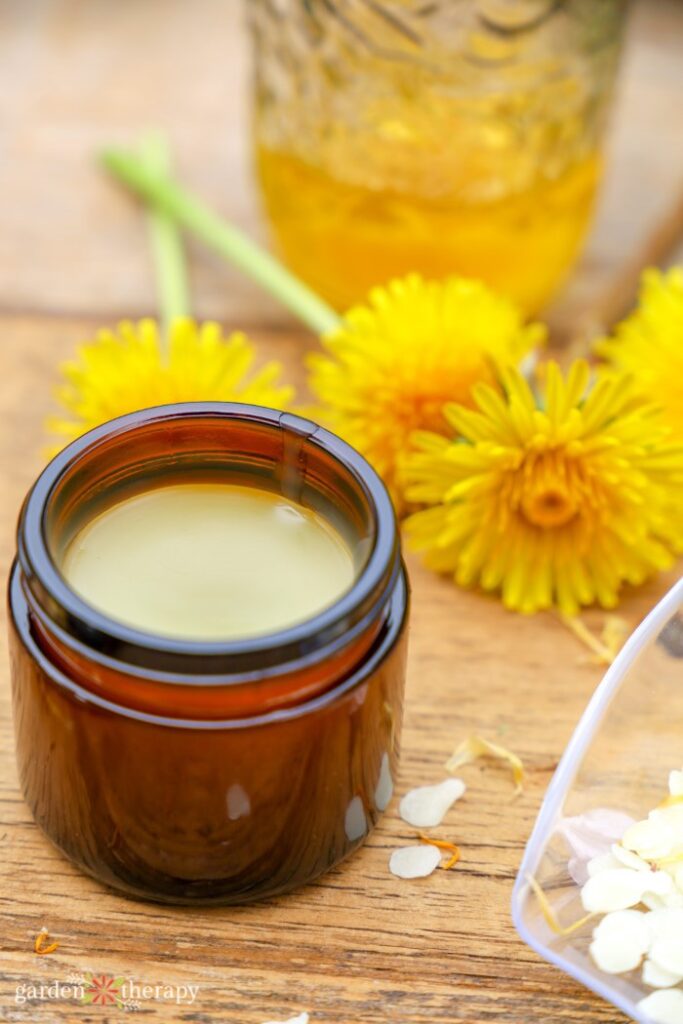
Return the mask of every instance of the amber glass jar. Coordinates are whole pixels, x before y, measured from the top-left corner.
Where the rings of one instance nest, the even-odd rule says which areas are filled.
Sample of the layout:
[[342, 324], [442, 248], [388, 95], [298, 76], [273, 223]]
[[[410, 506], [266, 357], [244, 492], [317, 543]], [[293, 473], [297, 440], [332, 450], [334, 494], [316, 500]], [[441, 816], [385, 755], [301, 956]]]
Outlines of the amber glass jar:
[[[381, 481], [361, 456], [334, 435], [299, 417], [253, 406], [192, 403], [151, 409], [112, 421], [73, 443], [49, 464], [27, 497], [19, 522], [18, 553], [10, 578], [10, 637], [17, 754], [22, 788], [36, 821], [53, 842], [84, 871], [131, 895], [172, 903], [243, 902], [288, 891], [326, 871], [361, 843], [390, 799], [401, 723], [408, 593], [392, 506]], [[82, 524], [119, 500], [165, 482], [229, 481], [279, 492], [320, 513], [345, 539], [356, 558], [354, 583], [335, 603], [304, 622], [280, 632], [225, 642], [201, 642], [151, 635], [104, 616], [79, 597], [60, 573], [60, 551]]]

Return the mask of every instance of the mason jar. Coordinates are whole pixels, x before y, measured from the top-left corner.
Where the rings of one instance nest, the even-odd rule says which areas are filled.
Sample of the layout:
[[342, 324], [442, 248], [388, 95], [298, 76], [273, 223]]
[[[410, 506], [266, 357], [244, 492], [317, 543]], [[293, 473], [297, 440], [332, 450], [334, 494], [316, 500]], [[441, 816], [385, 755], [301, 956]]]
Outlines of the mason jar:
[[517, 301], [528, 314], [538, 311], [554, 293], [575, 262], [590, 222], [603, 166], [603, 142], [627, 0], [335, 0], [251, 0], [247, 6], [253, 35], [253, 139], [260, 191], [277, 249], [292, 270], [340, 311], [364, 299], [370, 288], [413, 271], [434, 279], [456, 273], [478, 278]]

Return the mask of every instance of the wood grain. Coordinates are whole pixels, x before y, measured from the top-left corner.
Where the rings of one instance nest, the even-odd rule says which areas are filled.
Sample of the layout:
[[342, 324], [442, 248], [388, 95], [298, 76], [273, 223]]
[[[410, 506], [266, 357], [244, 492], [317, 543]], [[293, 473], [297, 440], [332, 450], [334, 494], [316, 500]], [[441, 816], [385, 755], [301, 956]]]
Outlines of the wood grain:
[[[462, 845], [462, 864], [420, 882], [404, 883], [387, 873], [389, 852], [414, 836], [396, 813], [397, 798], [365, 847], [341, 867], [299, 893], [253, 907], [196, 911], [163, 908], [122, 899], [72, 869], [36, 829], [19, 794], [13, 756], [4, 621], [0, 629], [0, 1019], [44, 1023], [120, 1021], [121, 1012], [56, 1000], [17, 1004], [17, 986], [65, 981], [71, 972], [122, 974], [141, 984], [197, 984], [201, 988], [193, 1006], [146, 1000], [141, 1006], [147, 1020], [256, 1024], [309, 1010], [313, 1024], [485, 1024], [618, 1024], [625, 1018], [540, 961], [514, 934], [508, 910], [513, 878], [546, 786], [578, 717], [601, 674], [572, 636], [550, 614], [528, 619], [508, 614], [492, 599], [458, 590], [409, 561], [414, 597], [402, 765], [398, 792], [439, 779], [450, 750], [471, 730], [506, 743], [524, 758], [528, 773], [527, 791], [516, 801], [505, 770], [477, 764], [462, 770], [470, 788], [439, 831]], [[244, 100], [246, 53], [235, 0], [150, 0], [114, 4], [109, 0], [36, 0], [12, 5], [0, 23], [0, 210], [0, 566], [5, 574], [13, 557], [15, 520], [22, 497], [42, 465], [42, 418], [49, 409], [57, 364], [101, 323], [149, 312], [155, 306], [143, 223], [136, 210], [93, 166], [92, 151], [103, 142], [128, 141], [151, 124], [167, 129], [177, 151], [179, 172], [220, 208], [254, 233], [259, 230], [248, 170]], [[612, 164], [596, 228], [581, 268], [553, 314], [558, 331], [571, 325], [681, 184], [683, 135], [673, 130], [683, 114], [682, 7], [671, 0], [644, 0], [638, 6], [615, 123]], [[312, 344], [251, 286], [205, 252], [191, 247], [197, 313], [251, 327], [264, 358], [277, 355], [296, 378], [302, 351]], [[634, 626], [671, 582], [669, 576], [625, 597], [622, 613]], [[33, 939], [43, 925], [60, 946], [44, 958], [33, 954]], [[603, 615], [595, 611], [586, 620], [599, 627]]]
[[[251, 173], [249, 143], [248, 50], [239, 0], [139, 0], [122, 4], [104, 0], [19, 0], [4, 6], [0, 29], [0, 188], [2, 215], [0, 238], [0, 308], [10, 311], [115, 316], [148, 313], [153, 307], [153, 282], [144, 224], [135, 205], [95, 166], [94, 153], [105, 144], [134, 142], [151, 127], [160, 127], [171, 139], [178, 172], [216, 208], [258, 238], [265, 239]], [[550, 316], [557, 336], [571, 332], [577, 316], [598, 299], [680, 190], [683, 164], [683, 61], [681, 55], [683, 8], [678, 0], [638, 0], [634, 5], [610, 136], [608, 169], [594, 227], [580, 265]], [[286, 323], [280, 308], [214, 255], [192, 243], [192, 282], [198, 314], [241, 325]]]
[[[439, 779], [453, 746], [472, 730], [506, 743], [525, 759], [529, 783], [523, 797], [514, 801], [508, 773], [494, 766], [475, 765], [462, 770], [470, 788], [439, 831], [462, 845], [463, 857], [457, 868], [411, 884], [388, 874], [389, 851], [415, 837], [398, 816], [394, 799], [383, 822], [361, 851], [318, 883], [288, 897], [241, 909], [176, 910], [133, 902], [113, 894], [71, 868], [36, 829], [19, 794], [14, 766], [6, 659], [3, 655], [0, 726], [0, 904], [0, 1009], [6, 1021], [89, 1021], [113, 1019], [121, 1013], [51, 1001], [20, 1006], [14, 1002], [17, 985], [64, 980], [75, 970], [121, 974], [145, 984], [197, 984], [201, 988], [193, 1007], [143, 1002], [147, 1019], [197, 1021], [222, 1020], [244, 1024], [283, 1019], [305, 1008], [325, 1024], [389, 1022], [557, 1022], [615, 1024], [618, 1015], [539, 960], [518, 939], [510, 923], [509, 900], [516, 868], [544, 791], [579, 714], [601, 674], [562, 625], [549, 614], [529, 619], [507, 614], [495, 600], [460, 591], [409, 561], [414, 594], [403, 754], [398, 792]], [[14, 549], [13, 526], [21, 499], [41, 465], [42, 413], [48, 410], [56, 365], [98, 325], [93, 319], [0, 317], [4, 367], [0, 380], [0, 466], [0, 562], [5, 573]], [[289, 333], [260, 331], [256, 336], [263, 357], [280, 355], [294, 374], [308, 340]], [[634, 626], [670, 581], [663, 578], [626, 599], [622, 612]], [[61, 945], [54, 954], [41, 958], [32, 952], [34, 937], [43, 925]], [[586, 618], [597, 627], [603, 618], [597, 611]]]

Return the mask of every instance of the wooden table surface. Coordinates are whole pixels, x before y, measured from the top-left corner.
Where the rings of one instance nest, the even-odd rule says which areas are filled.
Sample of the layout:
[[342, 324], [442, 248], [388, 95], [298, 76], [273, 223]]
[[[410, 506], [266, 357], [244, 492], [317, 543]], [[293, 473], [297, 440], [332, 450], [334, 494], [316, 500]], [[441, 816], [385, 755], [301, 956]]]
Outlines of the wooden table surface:
[[[324, 879], [293, 895], [248, 908], [207, 910], [169, 909], [127, 901], [77, 873], [39, 834], [19, 793], [14, 764], [4, 623], [0, 638], [0, 1016], [6, 1021], [116, 1021], [122, 1012], [61, 999], [17, 1003], [18, 986], [43, 985], [85, 972], [125, 975], [139, 984], [200, 986], [192, 1006], [144, 1000], [140, 1010], [150, 1019], [255, 1024], [309, 1010], [313, 1024], [504, 1022], [508, 1024], [619, 1024], [623, 1017], [541, 961], [515, 936], [508, 907], [516, 868], [547, 784], [574, 725], [601, 674], [562, 625], [549, 614], [529, 619], [508, 614], [492, 599], [459, 590], [409, 561], [414, 599], [399, 792], [440, 779], [451, 749], [472, 730], [503, 742], [523, 756], [529, 777], [525, 794], [514, 802], [505, 770], [480, 764], [462, 770], [470, 789], [439, 830], [463, 847], [458, 868], [410, 884], [388, 874], [389, 852], [414, 838], [393, 804], [363, 849]], [[258, 235], [259, 230], [248, 165], [244, 100], [247, 50], [235, 0], [143, 0], [119, 4], [106, 0], [16, 1], [3, 9], [0, 42], [0, 559], [5, 572], [12, 558], [17, 507], [42, 463], [42, 417], [49, 411], [57, 364], [100, 324], [154, 311], [154, 296], [144, 228], [137, 209], [94, 168], [92, 153], [103, 142], [130, 141], [150, 126], [165, 128], [174, 143], [179, 172], [217, 206]], [[612, 137], [612, 161], [596, 226], [579, 271], [551, 314], [557, 332], [568, 330], [672, 204], [683, 178], [683, 71], [683, 9], [677, 1], [642, 0], [635, 10]], [[303, 350], [313, 342], [253, 287], [197, 246], [191, 249], [196, 314], [250, 329], [264, 356], [278, 355], [295, 376]], [[626, 596], [620, 613], [634, 626], [671, 582], [672, 574]], [[34, 938], [43, 925], [59, 943], [58, 951], [42, 958], [33, 953]], [[605, 617], [596, 610], [585, 621], [599, 629]]]

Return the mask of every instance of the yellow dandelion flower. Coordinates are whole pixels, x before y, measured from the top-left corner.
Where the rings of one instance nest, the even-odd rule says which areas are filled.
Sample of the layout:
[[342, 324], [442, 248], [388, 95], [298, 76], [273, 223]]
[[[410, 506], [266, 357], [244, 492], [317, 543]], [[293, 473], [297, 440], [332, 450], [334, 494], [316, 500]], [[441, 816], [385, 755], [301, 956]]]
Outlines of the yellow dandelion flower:
[[483, 380], [496, 387], [498, 364], [518, 361], [545, 338], [542, 324], [524, 325], [517, 307], [479, 282], [457, 277], [428, 283], [415, 274], [371, 291], [368, 305], [353, 308], [322, 340], [326, 352], [309, 356], [309, 386], [321, 404], [315, 414], [368, 458], [397, 497], [396, 469], [399, 458], [409, 450], [410, 436], [417, 428], [446, 434], [450, 431], [443, 412], [444, 403], [454, 400], [471, 406], [473, 385]]
[[284, 408], [293, 400], [293, 389], [280, 383], [281, 365], [272, 361], [250, 375], [255, 355], [253, 346], [245, 335], [237, 332], [225, 338], [218, 323], [207, 322], [199, 325], [192, 319], [183, 317], [173, 320], [169, 332], [168, 353], [164, 351], [156, 321], [149, 319], [137, 323], [122, 322], [116, 331], [105, 329], [99, 331], [95, 340], [80, 346], [77, 359], [61, 368], [66, 382], [57, 390], [57, 398], [71, 418], [51, 417], [47, 428], [66, 442], [115, 417], [144, 408], [169, 403], [189, 401], [234, 401]]
[[556, 364], [550, 362], [540, 402], [518, 370], [504, 372], [504, 395], [486, 383], [474, 386], [475, 411], [451, 403], [446, 410], [448, 421], [462, 437], [455, 443], [432, 433], [419, 432], [414, 439], [418, 450], [404, 461], [407, 498], [432, 506], [410, 516], [406, 523], [408, 538], [435, 570], [452, 573], [457, 583], [501, 592], [505, 606], [528, 614], [555, 605], [569, 615], [594, 602], [613, 608], [622, 583], [638, 584], [655, 571], [668, 568], [683, 545], [683, 521], [679, 512], [683, 495], [683, 445], [672, 443], [657, 408], [634, 396], [627, 378], [601, 375], [591, 388], [587, 362], [575, 361], [565, 378]]
[[639, 305], [634, 312], [616, 327], [612, 336], [599, 342], [596, 346], [597, 353], [615, 368], [633, 374], [639, 390], [649, 399], [662, 407], [665, 419], [671, 426], [677, 438], [683, 439], [683, 267], [677, 267], [666, 273], [651, 269], [642, 275]]

